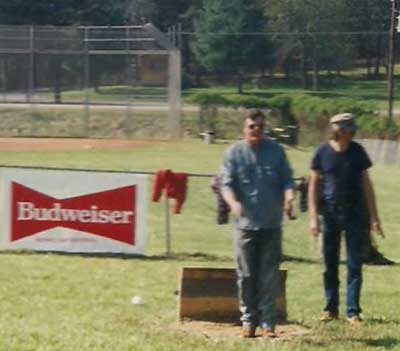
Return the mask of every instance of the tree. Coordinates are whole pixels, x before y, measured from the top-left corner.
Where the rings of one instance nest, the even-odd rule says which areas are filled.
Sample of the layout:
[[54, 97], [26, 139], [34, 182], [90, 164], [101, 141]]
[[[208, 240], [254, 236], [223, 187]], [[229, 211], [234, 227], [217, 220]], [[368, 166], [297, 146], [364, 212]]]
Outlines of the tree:
[[265, 36], [250, 36], [247, 34], [258, 32], [263, 32], [266, 27], [266, 21], [260, 3], [256, 0], [205, 0], [204, 9], [201, 13], [199, 19], [195, 25], [196, 38], [195, 47], [196, 56], [201, 65], [208, 71], [214, 73], [222, 75], [231, 74], [237, 77], [238, 93], [243, 93], [243, 84], [245, 72], [248, 72], [256, 67], [260, 67], [270, 54], [270, 49], [268, 41]]
[[0, 1], [0, 24], [25, 25], [67, 25], [72, 23], [72, 17], [74, 17], [76, 12], [76, 1], [70, 0], [39, 0], [32, 2], [28, 2], [24, 0], [9, 0], [9, 1]]
[[115, 25], [123, 23], [125, 18], [126, 0], [116, 0], [112, 1], [104, 0], [83, 0], [79, 1], [73, 0], [37, 0], [29, 2], [25, 0], [9, 0], [0, 2], [0, 24], [25, 25], [71, 25], [75, 24], [88, 25]]
[[158, 16], [158, 9], [156, 3], [152, 0], [127, 0], [125, 7], [126, 12], [125, 16], [127, 21], [131, 24], [143, 24], [149, 22], [154, 22], [154, 18]]
[[[321, 69], [325, 69], [329, 72], [333, 70], [339, 71], [353, 56], [354, 52], [352, 43], [344, 36], [325, 35], [320, 32], [334, 32], [346, 30], [349, 11], [345, 0], [267, 0], [265, 10], [273, 29], [281, 32], [300, 33], [288, 38], [279, 37], [278, 47], [289, 47], [285, 50], [280, 50], [286, 55], [280, 59], [286, 66], [287, 73], [294, 69], [301, 70], [303, 87], [307, 88], [309, 83], [308, 72], [312, 71], [312, 90], [319, 90], [319, 73]], [[298, 62], [292, 61], [294, 57]]]
[[[375, 0], [346, 0], [349, 9], [351, 18], [355, 20], [350, 21], [350, 29], [354, 31], [363, 32], [382, 32], [389, 31], [390, 25], [391, 6], [389, 1]], [[385, 45], [387, 42], [387, 37], [380, 34], [373, 35], [369, 34], [361, 34], [354, 38], [354, 43], [357, 49], [359, 58], [365, 59], [366, 63], [368, 76], [372, 76], [372, 69], [374, 77], [378, 77], [385, 52]]]

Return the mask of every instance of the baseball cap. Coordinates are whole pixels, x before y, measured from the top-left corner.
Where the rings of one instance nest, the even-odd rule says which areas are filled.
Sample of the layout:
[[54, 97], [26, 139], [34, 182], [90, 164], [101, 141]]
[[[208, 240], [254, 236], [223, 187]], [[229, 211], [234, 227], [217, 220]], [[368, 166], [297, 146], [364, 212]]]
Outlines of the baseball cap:
[[338, 130], [354, 132], [357, 130], [357, 127], [354, 120], [354, 115], [350, 113], [342, 113], [340, 114], [334, 115], [330, 120], [330, 125], [331, 123], [333, 129]]

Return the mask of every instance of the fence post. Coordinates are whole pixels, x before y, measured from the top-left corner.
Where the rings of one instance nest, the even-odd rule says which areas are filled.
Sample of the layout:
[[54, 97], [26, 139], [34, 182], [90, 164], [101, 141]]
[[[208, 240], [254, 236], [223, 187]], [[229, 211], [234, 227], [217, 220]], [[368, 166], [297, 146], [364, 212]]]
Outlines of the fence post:
[[84, 49], [85, 53], [84, 58], [85, 58], [84, 67], [84, 79], [85, 99], [85, 103], [83, 121], [83, 135], [86, 137], [90, 136], [89, 135], [89, 119], [90, 115], [89, 106], [90, 94], [89, 96], [90, 76], [90, 70], [89, 53], [88, 32], [88, 28], [84, 26]]
[[164, 212], [165, 218], [165, 232], [166, 238], [165, 236], [166, 242], [166, 256], [168, 256], [169, 257], [171, 253], [171, 245], [170, 226], [170, 209], [169, 200], [165, 191], [164, 201], [165, 205], [164, 208], [165, 214]]
[[[131, 35], [130, 27], [126, 27], [125, 30], [126, 42], [125, 46], [126, 52], [126, 68], [127, 72], [126, 73], [127, 85], [128, 89], [133, 87], [137, 85], [136, 83], [137, 61], [135, 58], [135, 66], [133, 66], [132, 58], [130, 52], [131, 47], [130, 43]], [[126, 102], [125, 119], [126, 123], [125, 132], [125, 136], [128, 136], [127, 130], [130, 130], [131, 117], [132, 113], [132, 96], [133, 95], [129, 94]]]
[[32, 98], [34, 86], [34, 26], [32, 25], [30, 26], [29, 35], [29, 64], [28, 85], [28, 89], [27, 102], [29, 103], [33, 103]]
[[6, 65], [7, 65], [6, 61], [6, 57], [5, 55], [1, 55], [1, 66], [0, 70], [1, 70], [0, 76], [1, 74], [2, 90], [2, 102], [6, 102], [7, 100], [7, 74]]
[[393, 109], [394, 87], [394, 65], [395, 61], [396, 41], [396, 14], [397, 16], [396, 2], [395, 0], [391, 0], [391, 9], [390, 30], [389, 34], [388, 63], [388, 72], [387, 76], [388, 86], [388, 118], [390, 121], [393, 117]]
[[181, 57], [179, 49], [173, 49], [169, 51], [168, 78], [168, 96], [169, 108], [168, 125], [169, 135], [171, 139], [179, 139], [181, 136]]

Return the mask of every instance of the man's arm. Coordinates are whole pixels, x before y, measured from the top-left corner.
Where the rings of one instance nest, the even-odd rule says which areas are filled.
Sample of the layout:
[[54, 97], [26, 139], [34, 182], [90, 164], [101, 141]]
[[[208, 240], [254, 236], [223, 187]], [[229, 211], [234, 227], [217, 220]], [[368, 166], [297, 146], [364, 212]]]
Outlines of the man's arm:
[[295, 184], [293, 178], [293, 172], [285, 152], [282, 148], [282, 175], [283, 179], [284, 197], [284, 202], [283, 206], [284, 212], [288, 217], [290, 219], [295, 219], [294, 207], [295, 195], [296, 195]]
[[285, 190], [284, 197], [284, 211], [286, 215], [287, 215], [289, 219], [296, 219], [294, 212], [295, 191], [293, 188], [289, 188]]
[[237, 200], [235, 195], [231, 189], [227, 187], [223, 187], [221, 193], [223, 198], [230, 208], [232, 213], [233, 214], [235, 218], [239, 218], [242, 214], [243, 209], [241, 203]]
[[376, 232], [384, 238], [384, 235], [380, 223], [377, 211], [376, 200], [375, 193], [367, 170], [364, 170], [362, 177], [363, 187], [363, 191], [364, 191], [370, 219], [371, 229]]
[[241, 203], [238, 201], [233, 189], [234, 189], [234, 180], [235, 168], [232, 153], [230, 149], [224, 156], [222, 167], [222, 181], [221, 194], [223, 198], [228, 205], [232, 213], [235, 218], [239, 218], [242, 214], [243, 210]]
[[310, 214], [310, 225], [311, 233], [314, 237], [318, 237], [320, 232], [320, 224], [318, 214], [318, 185], [320, 181], [320, 174], [317, 170], [312, 170], [310, 176], [309, 186], [308, 193], [308, 198]]

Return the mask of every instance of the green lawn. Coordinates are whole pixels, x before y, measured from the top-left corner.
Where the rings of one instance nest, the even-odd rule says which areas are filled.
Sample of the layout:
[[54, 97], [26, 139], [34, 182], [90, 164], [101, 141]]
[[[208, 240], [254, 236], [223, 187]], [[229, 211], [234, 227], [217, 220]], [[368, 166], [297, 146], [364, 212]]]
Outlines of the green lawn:
[[[188, 197], [181, 215], [171, 216], [174, 258], [165, 259], [162, 206], [157, 203], [149, 203], [148, 224], [148, 257], [140, 259], [102, 258], [52, 254], [0, 253], [0, 351], [26, 351], [175, 350], [263, 350], [268, 347], [277, 350], [400, 350], [400, 301], [398, 291], [400, 266], [390, 267], [366, 266], [362, 301], [366, 323], [360, 328], [355, 330], [348, 327], [343, 320], [322, 326], [317, 320], [322, 304], [321, 267], [319, 253], [308, 232], [308, 216], [301, 213], [298, 220], [285, 223], [284, 248], [288, 260], [282, 264], [288, 268], [287, 297], [289, 320], [310, 330], [309, 334], [286, 341], [278, 341], [272, 344], [258, 340], [252, 341], [206, 338], [200, 334], [189, 334], [181, 329], [177, 321], [177, 299], [174, 293], [177, 288], [179, 270], [184, 266], [219, 267], [232, 267], [231, 225], [219, 227], [215, 224], [215, 201], [210, 191], [208, 178], [191, 178]], [[179, 143], [159, 142], [148, 148], [125, 151], [48, 152], [0, 152], [0, 164], [102, 169], [154, 171], [165, 168], [192, 173], [215, 173], [218, 169], [219, 163], [227, 144], [205, 145], [198, 142], [186, 141]], [[379, 241], [381, 250], [390, 258], [400, 261], [400, 206], [398, 196], [400, 168], [375, 167], [372, 174], [380, 206], [380, 211], [387, 238]], [[292, 150], [287, 151], [297, 176], [306, 174], [311, 153], [308, 149]], [[133, 295], [141, 295], [145, 304], [136, 306], [129, 301]], [[345, 280], [344, 265], [341, 269], [342, 291]]]
[[[131, 103], [155, 103], [166, 102], [168, 99], [168, 92], [166, 87], [134, 87], [122, 85], [116, 85], [114, 86], [102, 86], [97, 89], [88, 89], [87, 92], [89, 100], [94, 103], [124, 104], [128, 102]], [[86, 98], [86, 91], [82, 89], [83, 90], [73, 90], [62, 92], [62, 103], [83, 103]], [[51, 102], [54, 98], [54, 95], [50, 93], [37, 93], [38, 97], [44, 98]]]

